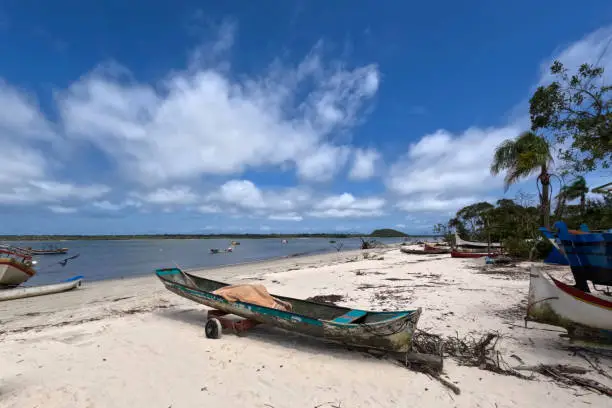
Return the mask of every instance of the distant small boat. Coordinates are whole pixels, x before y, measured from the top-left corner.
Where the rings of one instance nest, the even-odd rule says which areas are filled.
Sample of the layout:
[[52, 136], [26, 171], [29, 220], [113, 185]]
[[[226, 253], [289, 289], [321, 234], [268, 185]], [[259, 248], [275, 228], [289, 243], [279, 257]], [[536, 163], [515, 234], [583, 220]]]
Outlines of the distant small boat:
[[0, 288], [7, 287], [14, 287], [19, 285], [26, 281], [35, 275], [36, 272], [33, 267], [34, 262], [29, 252], [19, 248], [7, 246], [2, 246], [0, 249]]
[[240, 242], [236, 241], [231, 241], [231, 245], [235, 246], [240, 245]]
[[32, 254], [33, 255], [53, 255], [64, 254], [68, 253], [69, 249], [68, 248], [52, 247], [48, 247], [46, 248], [40, 249], [36, 249], [28, 248], [28, 249]]
[[499, 256], [499, 253], [493, 253], [471, 252], [466, 252], [454, 250], [452, 250], [451, 253], [451, 257], [456, 258], [478, 258], [485, 257], [487, 256], [492, 258], [493, 257]]
[[228, 248], [223, 250], [216, 248], [211, 248], [210, 251], [211, 254], [216, 254], [220, 253], [233, 252], [233, 248], [231, 247]]
[[549, 276], [547, 277], [537, 268], [533, 266], [530, 273], [530, 280], [526, 321], [533, 321], [562, 327], [567, 330], [570, 340], [576, 340], [607, 344], [612, 344], [612, 296], [598, 295], [584, 292], [572, 286], [559, 281]]
[[286, 244], [289, 242], [285, 239], [282, 239], [281, 244]]
[[38, 296], [59, 293], [68, 291], [80, 287], [84, 276], [77, 276], [55, 284], [7, 289], [0, 290], [0, 301], [12, 300], [17, 299]]

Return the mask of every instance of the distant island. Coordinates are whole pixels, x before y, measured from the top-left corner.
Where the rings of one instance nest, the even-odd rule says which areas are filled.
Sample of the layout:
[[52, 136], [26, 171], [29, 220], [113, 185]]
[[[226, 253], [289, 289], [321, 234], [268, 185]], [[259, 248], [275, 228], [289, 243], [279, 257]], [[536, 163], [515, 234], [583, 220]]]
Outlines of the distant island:
[[385, 237], [406, 237], [410, 236], [406, 234], [400, 231], [399, 231], [392, 229], [378, 229], [373, 231], [370, 235], [370, 237], [378, 237], [382, 238]]
[[[411, 236], [400, 231], [389, 229], [378, 229], [369, 234], [349, 233], [315, 233], [307, 234], [303, 233], [299, 234], [255, 234], [251, 233], [241, 234], [142, 234], [116, 235], [9, 235], [0, 235], [0, 241], [48, 241], [71, 240], [132, 240], [165, 239], [226, 239], [230, 240], [245, 239], [275, 239], [316, 238], [327, 238], [336, 239], [368, 237], [369, 238], [386, 238], [407, 237]], [[423, 237], [434, 236], [424, 234], [422, 235], [411, 235], [414, 236]]]

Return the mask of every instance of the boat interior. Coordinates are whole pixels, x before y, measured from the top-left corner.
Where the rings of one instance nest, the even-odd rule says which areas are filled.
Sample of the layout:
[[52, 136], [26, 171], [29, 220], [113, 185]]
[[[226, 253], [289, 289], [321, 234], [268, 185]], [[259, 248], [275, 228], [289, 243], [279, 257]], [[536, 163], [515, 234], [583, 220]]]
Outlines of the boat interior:
[[[413, 310], [390, 312], [372, 312], [326, 304], [276, 295], [272, 294], [273, 297], [292, 304], [292, 313], [314, 319], [329, 321], [342, 324], [354, 324], [375, 323], [397, 318], [417, 312]], [[222, 287], [228, 286], [228, 284], [200, 277], [184, 272], [177, 268], [171, 268], [167, 269], [160, 269], [155, 272], [160, 279], [176, 283], [197, 290], [210, 293]]]

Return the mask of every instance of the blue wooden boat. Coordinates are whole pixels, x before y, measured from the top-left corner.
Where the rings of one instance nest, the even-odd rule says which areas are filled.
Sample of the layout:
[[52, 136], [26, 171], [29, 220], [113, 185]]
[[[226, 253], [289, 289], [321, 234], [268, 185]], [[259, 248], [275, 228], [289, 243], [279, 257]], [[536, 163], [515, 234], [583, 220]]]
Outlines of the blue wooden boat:
[[212, 292], [218, 289], [229, 285], [193, 275], [176, 268], [156, 269], [156, 274], [168, 290], [181, 296], [215, 309], [223, 313], [236, 315], [255, 322], [269, 324], [288, 330], [316, 337], [320, 337], [351, 346], [399, 352], [407, 352], [411, 350], [413, 333], [421, 313], [421, 309], [390, 312], [373, 312], [273, 295], [276, 298], [292, 305], [291, 312], [238, 301], [230, 302]]
[[579, 230], [569, 230], [564, 222], [558, 221], [554, 225], [558, 232], [554, 233], [544, 228], [540, 228], [541, 232], [556, 246], [567, 259], [571, 268], [576, 288], [589, 293], [588, 280], [596, 284], [612, 286], [612, 232], [592, 232], [583, 224]]

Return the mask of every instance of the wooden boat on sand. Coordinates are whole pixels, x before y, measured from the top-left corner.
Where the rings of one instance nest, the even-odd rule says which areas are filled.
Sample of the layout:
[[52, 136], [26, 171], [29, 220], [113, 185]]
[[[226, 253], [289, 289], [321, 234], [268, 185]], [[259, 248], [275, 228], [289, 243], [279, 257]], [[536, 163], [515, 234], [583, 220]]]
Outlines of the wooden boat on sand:
[[491, 243], [471, 241], [468, 241], [461, 239], [457, 232], [455, 232], [455, 246], [462, 247], [485, 248], [501, 248], [503, 244], [499, 243]]
[[468, 252], [464, 251], [452, 250], [451, 253], [451, 257], [456, 258], [476, 258], [489, 257], [491, 258], [499, 256], [500, 254], [496, 252], [495, 253], [479, 252]]
[[37, 273], [33, 268], [34, 263], [29, 252], [26, 251], [19, 248], [7, 246], [0, 246], [0, 288], [18, 286], [32, 277]]
[[422, 249], [418, 249], [408, 248], [405, 246], [400, 246], [400, 251], [407, 254], [423, 254], [427, 255], [442, 254], [447, 254], [451, 252], [451, 248], [437, 247], [432, 246], [425, 244]]
[[[351, 346], [400, 352], [408, 352], [412, 345], [412, 337], [422, 309], [388, 312], [375, 312], [353, 309], [286, 297], [272, 295], [275, 300], [289, 307], [289, 311], [241, 301], [229, 301], [214, 292], [230, 285], [189, 274], [177, 268], [159, 269], [155, 272], [167, 289], [181, 296], [210, 307], [217, 310], [209, 312], [209, 316], [220, 316], [226, 314], [232, 314], [245, 318], [242, 322], [250, 326], [261, 323], [267, 323], [284, 329], [330, 340]], [[215, 318], [209, 318], [206, 327], [207, 337], [217, 338], [221, 332], [221, 322]]]
[[553, 325], [565, 328], [568, 332], [569, 340], [582, 342], [599, 343], [612, 346], [612, 296], [587, 293], [544, 274], [537, 267], [533, 266], [530, 273], [530, 281], [526, 321], [531, 321]]
[[589, 231], [585, 224], [578, 230], [570, 230], [564, 222], [558, 221], [554, 225], [557, 230], [556, 234], [544, 228], [539, 228], [543, 234], [568, 260], [574, 279], [576, 288], [589, 293], [588, 280], [595, 284], [612, 286], [612, 233], [606, 231], [598, 233]]
[[84, 276], [76, 276], [55, 284], [27, 287], [23, 287], [0, 290], [0, 301], [12, 300], [17, 299], [38, 296], [59, 293], [68, 291], [80, 287]]

